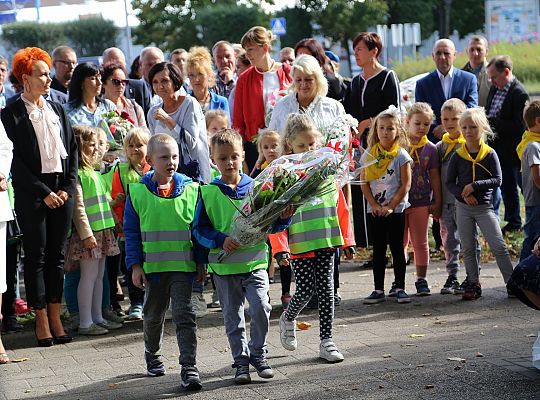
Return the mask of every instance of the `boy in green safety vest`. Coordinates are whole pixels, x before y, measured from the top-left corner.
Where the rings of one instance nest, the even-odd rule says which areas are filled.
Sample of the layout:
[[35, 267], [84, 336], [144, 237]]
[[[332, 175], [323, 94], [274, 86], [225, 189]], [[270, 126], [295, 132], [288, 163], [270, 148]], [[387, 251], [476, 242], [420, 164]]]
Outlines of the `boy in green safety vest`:
[[[201, 187], [192, 234], [200, 244], [208, 249], [209, 268], [214, 274], [214, 279], [222, 308], [225, 326], [236, 370], [234, 379], [237, 384], [249, 383], [251, 379], [249, 371], [250, 363], [255, 367], [259, 376], [266, 379], [274, 377], [274, 373], [266, 359], [267, 346], [266, 341], [268, 333], [271, 307], [268, 294], [269, 282], [266, 269], [268, 265], [268, 248], [264, 240], [252, 246], [242, 246], [228, 235], [236, 211], [235, 204], [239, 207], [253, 184], [253, 179], [240, 172], [244, 158], [242, 138], [235, 130], [226, 129], [216, 133], [211, 139], [211, 150], [212, 160], [217, 166], [221, 173], [211, 184]], [[294, 210], [291, 206], [276, 221], [273, 227], [273, 232], [278, 232], [287, 228]], [[249, 344], [246, 336], [244, 306], [246, 298], [249, 302], [250, 326], [250, 339]], [[222, 249], [231, 254], [221, 263], [217, 263], [217, 257]]]
[[190, 232], [195, 212], [199, 186], [186, 176], [176, 172], [179, 160], [179, 150], [176, 141], [167, 134], [156, 134], [150, 140], [147, 147], [147, 161], [154, 169], [142, 177], [140, 182], [129, 184], [128, 196], [125, 204], [124, 223], [124, 232], [126, 240], [126, 267], [130, 269], [134, 286], [146, 289], [146, 297], [143, 310], [143, 324], [147, 372], [149, 376], [160, 376], [165, 374], [165, 368], [161, 355], [161, 348], [165, 313], [169, 306], [170, 300], [180, 354], [181, 376], [182, 386], [188, 390], [200, 390], [202, 385], [196, 365], [196, 351], [197, 345], [195, 316], [191, 304], [192, 283], [196, 277], [201, 281], [204, 277], [204, 268], [195, 258], [194, 247]]

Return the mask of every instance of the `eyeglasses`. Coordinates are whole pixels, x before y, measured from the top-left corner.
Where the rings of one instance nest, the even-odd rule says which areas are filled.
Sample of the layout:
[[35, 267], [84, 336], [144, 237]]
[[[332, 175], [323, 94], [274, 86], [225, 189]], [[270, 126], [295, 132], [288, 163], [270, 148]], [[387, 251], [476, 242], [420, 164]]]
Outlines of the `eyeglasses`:
[[115, 86], [119, 86], [123, 84], [125, 87], [128, 84], [129, 80], [125, 79], [124, 80], [116, 79], [111, 79], [111, 83]]
[[70, 61], [64, 60], [55, 60], [55, 62], [59, 62], [65, 65], [66, 66], [70, 66], [75, 67], [77, 64], [77, 62]]

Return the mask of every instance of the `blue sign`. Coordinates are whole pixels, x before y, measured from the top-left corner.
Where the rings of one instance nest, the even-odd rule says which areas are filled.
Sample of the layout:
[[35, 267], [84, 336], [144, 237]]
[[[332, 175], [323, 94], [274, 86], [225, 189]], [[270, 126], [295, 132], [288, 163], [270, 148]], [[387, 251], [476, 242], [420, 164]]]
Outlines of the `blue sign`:
[[286, 33], [286, 19], [284, 18], [272, 18], [271, 20], [270, 27], [272, 32], [276, 35], [285, 35]]

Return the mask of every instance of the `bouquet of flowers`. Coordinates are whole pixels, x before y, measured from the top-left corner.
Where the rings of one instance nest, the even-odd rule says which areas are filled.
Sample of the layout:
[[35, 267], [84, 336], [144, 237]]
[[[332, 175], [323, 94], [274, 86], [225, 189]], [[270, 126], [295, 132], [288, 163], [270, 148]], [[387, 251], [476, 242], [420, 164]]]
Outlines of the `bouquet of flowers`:
[[[267, 234], [271, 231], [273, 225], [283, 211], [290, 205], [297, 207], [313, 202], [320, 201], [320, 198], [332, 190], [334, 183], [330, 178], [340, 171], [344, 159], [343, 155], [330, 148], [327, 147], [304, 153], [283, 156], [274, 161], [256, 178], [252, 188], [242, 203], [237, 209], [229, 236], [243, 246], [253, 245], [265, 239]], [[218, 256], [218, 262], [222, 261], [230, 254], [223, 249]]]
[[134, 121], [130, 118], [128, 113], [124, 111], [121, 114], [116, 111], [111, 111], [101, 115], [102, 119], [100, 122], [99, 127], [105, 131], [109, 145], [111, 151], [120, 150], [123, 146], [123, 141], [129, 131], [135, 127]]

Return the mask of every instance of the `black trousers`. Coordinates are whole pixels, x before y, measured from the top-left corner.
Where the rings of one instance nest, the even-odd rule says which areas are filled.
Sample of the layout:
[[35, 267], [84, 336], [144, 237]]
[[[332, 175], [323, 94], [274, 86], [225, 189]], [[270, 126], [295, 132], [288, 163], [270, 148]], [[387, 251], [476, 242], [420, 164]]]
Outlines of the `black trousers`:
[[251, 142], [244, 142], [245, 159], [246, 163], [248, 166], [248, 174], [250, 174], [253, 169], [258, 158], [258, 154], [257, 145]]
[[[73, 213], [73, 198], [68, 199], [61, 207], [54, 209], [47, 207], [43, 201], [23, 191], [15, 191], [15, 208], [23, 235], [24, 263], [24, 276], [28, 306], [38, 309], [44, 309], [47, 303], [60, 303], [62, 299], [64, 270], [63, 270], [66, 240]], [[59, 176], [53, 174], [43, 174], [41, 179], [55, 194], [58, 189]]]
[[403, 246], [403, 240], [405, 225], [405, 217], [404, 213], [393, 213], [386, 217], [376, 217], [369, 213], [368, 220], [373, 246], [373, 263], [374, 285], [376, 290], [384, 290], [384, 283], [386, 264], [386, 252], [388, 244], [392, 255], [396, 288], [405, 289], [405, 276], [406, 264]]

